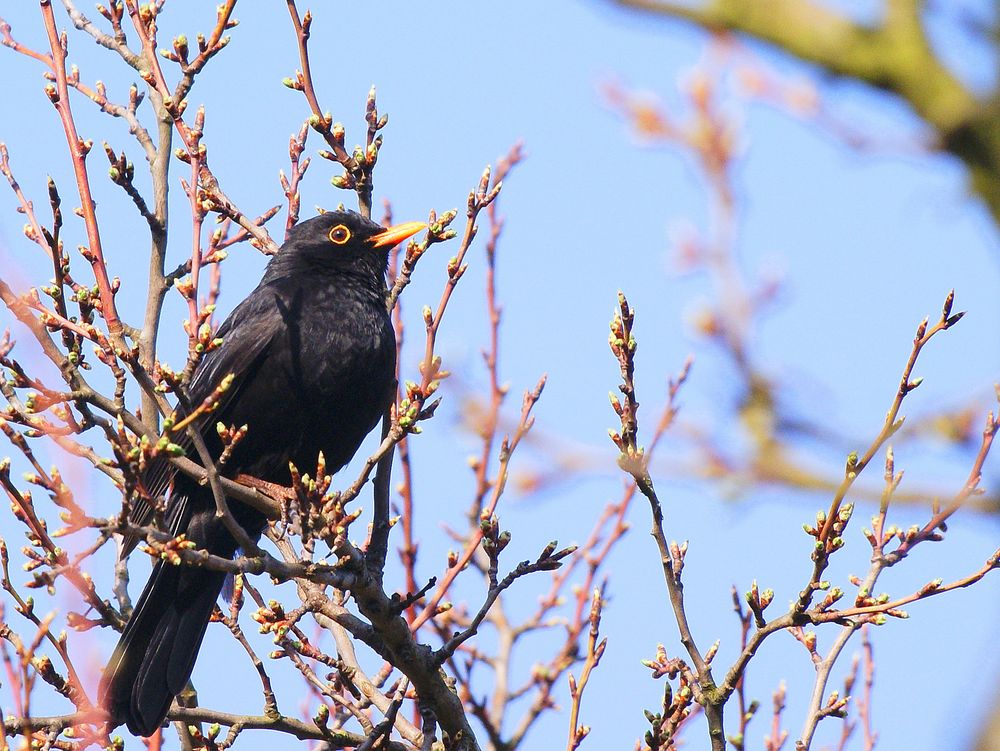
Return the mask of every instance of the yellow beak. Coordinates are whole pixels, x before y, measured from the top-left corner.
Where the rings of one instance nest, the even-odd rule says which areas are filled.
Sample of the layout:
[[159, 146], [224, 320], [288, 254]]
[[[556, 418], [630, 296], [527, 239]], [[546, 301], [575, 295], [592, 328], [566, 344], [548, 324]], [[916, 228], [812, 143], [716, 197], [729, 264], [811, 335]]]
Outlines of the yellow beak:
[[384, 247], [392, 247], [416, 234], [428, 226], [425, 222], [407, 222], [405, 223], [397, 224], [385, 229], [384, 231], [371, 237], [368, 241], [372, 246], [377, 248]]

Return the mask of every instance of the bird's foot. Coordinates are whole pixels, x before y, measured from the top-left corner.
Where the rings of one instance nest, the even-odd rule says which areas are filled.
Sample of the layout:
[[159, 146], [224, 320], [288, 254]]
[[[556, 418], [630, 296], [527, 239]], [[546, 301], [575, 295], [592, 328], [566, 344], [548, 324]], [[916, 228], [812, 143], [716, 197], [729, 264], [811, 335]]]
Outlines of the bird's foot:
[[295, 494], [292, 488], [266, 481], [251, 475], [240, 473], [234, 478], [236, 482], [263, 492], [276, 500], [283, 501], [289, 501], [295, 498]]

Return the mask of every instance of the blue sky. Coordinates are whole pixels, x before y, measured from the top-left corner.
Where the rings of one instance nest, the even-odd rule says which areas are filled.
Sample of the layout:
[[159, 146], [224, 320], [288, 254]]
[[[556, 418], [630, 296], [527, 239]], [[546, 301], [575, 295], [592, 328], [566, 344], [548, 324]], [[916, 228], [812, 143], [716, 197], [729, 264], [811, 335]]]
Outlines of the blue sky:
[[[710, 194], [690, 159], [674, 150], [641, 148], [602, 101], [599, 84], [612, 78], [681, 107], [677, 88], [706, 52], [706, 35], [680, 25], [621, 12], [597, 1], [494, 4], [393, 4], [374, 13], [365, 3], [326, 4], [314, 10], [312, 56], [320, 101], [345, 123], [350, 144], [360, 136], [365, 94], [373, 82], [390, 120], [376, 178], [376, 199], [391, 198], [397, 220], [422, 219], [430, 208], [460, 207], [483, 166], [523, 139], [529, 157], [505, 186], [501, 208], [508, 221], [500, 250], [499, 291], [505, 307], [501, 367], [516, 396], [546, 371], [550, 380], [538, 410], [538, 430], [553, 442], [602, 458], [593, 471], [535, 497], [504, 499], [500, 520], [515, 535], [507, 565], [532, 555], [548, 540], [581, 541], [602, 508], [622, 490], [605, 430], [614, 424], [605, 393], [618, 382], [605, 337], [617, 290], [624, 290], [638, 311], [638, 387], [648, 430], [667, 379], [692, 352], [697, 364], [681, 398], [684, 417], [738, 451], [741, 437], [730, 421], [736, 398], [730, 364], [690, 330], [691, 312], [712, 293], [704, 277], [671, 274], [670, 239], [684, 224], [706, 227]], [[763, 269], [782, 270], [787, 291], [754, 335], [756, 358], [795, 410], [849, 437], [847, 448], [803, 447], [808, 465], [836, 473], [849, 449], [865, 446], [882, 424], [919, 319], [935, 314], [950, 287], [967, 319], [929, 345], [916, 372], [926, 379], [903, 409], [913, 417], [975, 400], [984, 415], [1000, 370], [1000, 243], [992, 219], [968, 191], [962, 166], [947, 157], [853, 150], [813, 124], [767, 106], [734, 102], [743, 132], [737, 173], [740, 265], [753, 278]], [[776, 590], [776, 609], [792, 598], [807, 576], [809, 540], [800, 529], [829, 498], [764, 488], [734, 495], [731, 483], [706, 483], [668, 473], [655, 477], [666, 506], [668, 536], [692, 541], [685, 572], [692, 624], [703, 645], [722, 638], [721, 660], [730, 660], [739, 634], [728, 596], [731, 584], [744, 591], [752, 578]], [[961, 687], [975, 684], [981, 702], [1000, 675], [996, 652], [999, 576], [978, 586], [910, 607], [911, 618], [876, 630], [875, 722], [885, 748], [956, 748], [981, 711]], [[231, 198], [253, 215], [280, 201], [277, 170], [287, 167], [287, 139], [307, 115], [303, 99], [279, 83], [297, 67], [290, 23], [281, 4], [245, 6], [230, 47], [207, 67], [190, 98], [208, 107], [205, 140], [213, 168]], [[594, 728], [584, 748], [629, 748], [645, 729], [641, 708], [655, 709], [662, 689], [639, 663], [663, 641], [674, 655], [678, 648], [643, 507], [632, 508], [633, 529], [609, 562], [608, 652], [586, 691], [583, 720]], [[464, 462], [477, 440], [460, 427], [461, 393], [457, 379], [446, 390], [442, 411], [414, 444], [422, 576], [439, 573], [447, 543], [441, 523], [459, 524], [474, 485]], [[62, 132], [41, 89], [39, 66], [4, 49], [0, 64], [5, 89], [0, 128], [22, 186], [44, 207], [44, 175], [59, 179], [68, 205], [71, 185]], [[884, 579], [885, 590], [900, 596], [938, 575], [949, 581], [975, 570], [997, 545], [997, 519], [969, 513], [955, 520], [944, 543], [919, 551]], [[889, 142], [919, 134], [920, 125], [905, 108], [854, 84], [824, 82], [810, 69], [752, 47], [780, 75], [816, 82], [827, 107], [857, 128]], [[118, 300], [133, 319], [140, 309], [146, 245], [141, 222], [116, 187], [102, 179], [101, 153], [91, 155], [107, 250], [114, 272], [137, 283]], [[478, 352], [486, 340], [481, 249], [476, 249], [441, 336], [441, 354], [467, 388], [486, 384]], [[748, 675], [749, 692], [766, 707], [781, 677], [789, 686], [788, 728], [794, 737], [813, 675], [806, 654], [789, 636], [777, 635], [761, 650]], [[969, 455], [930, 440], [898, 448], [895, 460], [915, 486], [960, 487]], [[0, 191], [0, 261], [6, 278], [24, 287], [48, 278], [35, 249], [22, 237], [12, 195]], [[194, 676], [206, 703], [237, 711], [260, 704], [250, 667], [223, 682], [207, 674], [205, 653]], [[418, 306], [437, 300], [450, 250], [439, 247], [426, 257], [404, 299], [412, 331], [419, 329]], [[102, 78], [119, 97], [132, 80], [111, 55], [73, 34], [70, 51], [86, 80]], [[256, 282], [264, 259], [245, 246], [227, 260], [220, 309], [228, 312]], [[83, 134], [127, 150], [141, 172], [141, 157], [120, 122], [108, 123], [81, 99], [74, 102]], [[207, 30], [215, 13], [207, 6], [167, 4], [160, 37]], [[350, 197], [329, 187], [330, 170], [316, 158], [303, 188], [303, 216]], [[863, 572], [866, 546], [859, 529], [872, 510], [862, 507], [834, 577]], [[40, 47], [45, 35], [30, 3], [3, 9], [19, 40]], [[178, 263], [190, 250], [178, 170], [171, 188], [176, 221], [171, 253]], [[551, 715], [528, 741], [528, 749], [564, 744], [566, 716]], [[983, 58], [973, 45], [955, 66], [982, 86]], [[514, 590], [512, 608], [531, 610], [543, 586], [529, 581]], [[111, 513], [118, 499], [96, 480], [88, 486], [101, 513]], [[163, 353], [179, 358], [185, 342], [177, 326], [164, 333]], [[759, 748], [768, 720], [764, 711], [751, 727], [748, 747]], [[239, 660], [230, 641], [210, 634], [210, 647]], [[679, 436], [663, 446], [674, 458], [691, 454]], [[959, 34], [944, 21], [937, 33], [951, 51]], [[994, 456], [983, 480], [996, 493], [1000, 473]], [[110, 652], [113, 639], [95, 639], [95, 664]], [[895, 521], [904, 528], [925, 515], [904, 508]], [[538, 468], [545, 457], [525, 452], [514, 463]], [[703, 747], [700, 720], [688, 733], [690, 748]], [[414, 372], [420, 348], [404, 352], [404, 370]], [[28, 336], [15, 328], [21, 356], [30, 361]], [[247, 734], [240, 747], [262, 747], [271, 740]], [[821, 739], [831, 743], [840, 726], [828, 719]], [[179, 26], [171, 9], [201, 14]], [[180, 320], [184, 308], [173, 299], [166, 319]], [[522, 670], [545, 652], [522, 655]]]

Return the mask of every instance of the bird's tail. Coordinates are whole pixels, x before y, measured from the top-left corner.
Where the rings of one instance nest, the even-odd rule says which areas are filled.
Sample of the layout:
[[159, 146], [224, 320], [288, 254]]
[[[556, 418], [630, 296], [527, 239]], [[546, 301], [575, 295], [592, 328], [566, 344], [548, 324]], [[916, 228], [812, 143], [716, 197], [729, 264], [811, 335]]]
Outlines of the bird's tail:
[[224, 573], [185, 566], [178, 566], [162, 560], [156, 564], [106, 669], [100, 688], [100, 703], [118, 721], [124, 721], [132, 733], [148, 737], [162, 724], [173, 698], [183, 689], [190, 676], [210, 618], [225, 577]]

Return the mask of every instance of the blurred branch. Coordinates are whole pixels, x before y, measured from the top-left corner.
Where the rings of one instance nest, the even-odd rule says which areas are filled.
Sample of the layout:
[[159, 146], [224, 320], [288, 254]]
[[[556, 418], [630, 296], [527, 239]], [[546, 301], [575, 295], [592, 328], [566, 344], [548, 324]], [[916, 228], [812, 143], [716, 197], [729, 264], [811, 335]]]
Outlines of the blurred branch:
[[974, 751], [1000, 751], [1000, 692], [997, 692], [993, 705], [983, 723], [974, 747]]
[[[603, 88], [608, 105], [626, 119], [634, 133], [647, 145], [676, 147], [694, 158], [707, 185], [713, 219], [703, 234], [691, 229], [675, 240], [677, 266], [681, 273], [704, 273], [712, 287], [712, 302], [699, 307], [693, 319], [694, 329], [728, 356], [740, 377], [738, 383], [740, 425], [747, 438], [747, 449], [736, 454], [717, 433], [692, 424], [684, 425], [698, 451], [690, 460], [672, 460], [674, 472], [724, 481], [729, 487], [754, 488], [764, 485], [825, 493], [841, 487], [843, 479], [815, 465], [799, 446], [803, 437], [836, 447], [857, 441], [842, 435], [827, 421], [821, 421], [787, 402], [787, 382], [771, 374], [772, 368], [761, 356], [756, 333], [764, 316], [785, 287], [780, 279], [746, 271], [739, 251], [738, 192], [734, 183], [742, 132], [727, 113], [733, 99], [748, 96], [801, 114], [803, 102], [812, 102], [807, 111], [815, 113], [816, 99], [766, 69], [745, 52], [719, 40], [682, 88], [687, 107], [681, 112], [610, 82]], [[979, 399], [973, 397], [967, 405], [936, 416], [899, 434], [898, 441], [941, 436], [970, 450], [975, 446]], [[895, 502], [926, 506], [947, 490], [924, 486], [910, 488], [895, 495]], [[989, 513], [1000, 511], [997, 494], [973, 497], [969, 505]], [[852, 491], [857, 499], [878, 499], [879, 490], [870, 486]], [[558, 456], [554, 463], [564, 472], [575, 469]], [[720, 423], [728, 427], [732, 420], [727, 416]], [[795, 493], [793, 497], [808, 498], [806, 493]]]
[[758, 39], [837, 76], [854, 79], [894, 94], [906, 101], [938, 136], [938, 147], [962, 160], [970, 171], [972, 187], [985, 202], [996, 220], [1000, 221], [1000, 128], [995, 127], [1000, 111], [1000, 92], [994, 91], [981, 98], [959, 80], [934, 53], [921, 17], [922, 3], [911, 0], [885, 0], [881, 21], [874, 25], [864, 25], [810, 0], [712, 0], [693, 4], [651, 0], [613, 0], [620, 6], [688, 21], [712, 30], [738, 32]]

